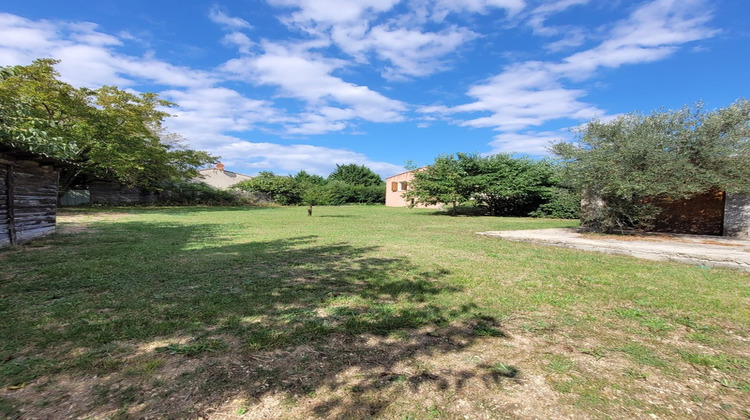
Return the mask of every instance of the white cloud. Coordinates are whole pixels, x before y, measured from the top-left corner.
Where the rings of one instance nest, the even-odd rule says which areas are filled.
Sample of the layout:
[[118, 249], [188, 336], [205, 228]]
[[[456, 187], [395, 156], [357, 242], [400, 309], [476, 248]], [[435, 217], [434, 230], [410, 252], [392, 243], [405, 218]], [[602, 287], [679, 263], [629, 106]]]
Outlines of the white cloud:
[[[231, 60], [223, 66], [223, 70], [236, 75], [251, 78], [255, 83], [276, 86], [281, 89], [280, 95], [304, 100], [310, 109], [315, 109], [333, 104], [345, 105], [348, 110], [347, 119], [359, 118], [373, 122], [394, 122], [403, 120], [406, 107], [403, 103], [389, 98], [366, 87], [345, 81], [331, 73], [345, 66], [345, 62], [335, 59], [328, 59], [319, 54], [311, 53], [302, 48], [292, 48], [288, 46], [266, 42], [263, 46], [265, 50], [263, 54]], [[322, 125], [318, 122], [311, 134], [320, 133], [319, 129]], [[331, 126], [337, 130], [342, 128], [339, 123]], [[300, 126], [296, 126], [295, 133], [300, 133]], [[314, 114], [326, 116], [322, 113], [313, 111]]]
[[289, 7], [299, 9], [286, 19], [287, 23], [305, 28], [318, 25], [327, 25], [356, 22], [360, 20], [369, 14], [375, 14], [387, 11], [402, 0], [351, 0], [347, 1], [333, 0], [268, 0], [271, 5]]
[[395, 28], [388, 25], [380, 25], [371, 29], [367, 37], [363, 40], [363, 44], [372, 49], [379, 58], [390, 62], [393, 66], [384, 73], [385, 77], [396, 77], [400, 75], [415, 76], [425, 76], [442, 70], [446, 67], [441, 59], [447, 54], [454, 51], [460, 46], [477, 37], [477, 34], [467, 29], [453, 26], [444, 29], [438, 32], [424, 32], [402, 28]]
[[223, 145], [215, 149], [215, 153], [225, 156], [222, 160], [228, 168], [239, 167], [238, 172], [245, 171], [252, 174], [267, 168], [277, 168], [290, 174], [305, 170], [310, 173], [325, 176], [329, 174], [335, 169], [336, 165], [351, 164], [365, 165], [384, 178], [393, 174], [403, 172], [403, 167], [384, 162], [371, 161], [363, 154], [343, 149], [337, 149], [308, 145], [281, 145], [272, 143], [254, 142], [249, 142], [234, 138], [227, 137], [222, 139]]
[[72, 23], [68, 25], [72, 32], [71, 39], [77, 42], [89, 45], [102, 46], [106, 46], [113, 45], [118, 46], [123, 44], [117, 37], [99, 32], [95, 29], [99, 26], [93, 23], [86, 22], [84, 23]]
[[[627, 18], [616, 24], [610, 32], [608, 38], [596, 47], [573, 54], [559, 62], [529, 61], [508, 66], [502, 72], [483, 83], [472, 86], [467, 93], [475, 101], [454, 107], [440, 106], [423, 107], [421, 111], [430, 114], [454, 115], [461, 113], [486, 113], [490, 115], [466, 119], [457, 124], [472, 127], [488, 127], [498, 131], [508, 132], [541, 125], [549, 121], [562, 119], [585, 120], [596, 117], [607, 118], [606, 112], [583, 101], [587, 91], [568, 87], [563, 83], [567, 80], [579, 81], [591, 77], [599, 68], [650, 62], [663, 59], [677, 51], [682, 44], [713, 36], [715, 31], [705, 26], [711, 15], [702, 0], [655, 0], [638, 8]], [[536, 9], [537, 17], [578, 4], [583, 1], [565, 0], [548, 4], [544, 10]]]
[[243, 19], [235, 17], [231, 17], [226, 14], [219, 9], [218, 6], [214, 6], [209, 13], [209, 19], [213, 22], [232, 30], [247, 29], [251, 29], [252, 25]]
[[449, 13], [461, 13], [466, 12], [473, 13], [486, 14], [492, 9], [503, 9], [507, 10], [508, 15], [513, 16], [522, 10], [526, 4], [524, 0], [436, 0], [434, 3], [431, 18], [438, 21], [442, 21]]
[[[285, 94], [308, 101], [310, 109], [298, 115], [288, 115], [271, 101], [248, 98], [235, 90], [219, 86], [222, 81], [217, 74], [185, 67], [176, 66], [148, 55], [141, 57], [122, 54], [115, 50], [122, 45], [121, 39], [132, 41], [133, 35], [119, 37], [99, 32], [95, 24], [58, 21], [35, 21], [0, 12], [0, 65], [25, 65], [39, 57], [51, 57], [63, 60], [57, 67], [63, 80], [77, 86], [97, 87], [105, 84], [114, 85], [138, 93], [133, 89], [144, 83], [166, 86], [167, 90], [159, 92], [162, 98], [178, 103], [178, 107], [167, 110], [173, 116], [166, 119], [165, 124], [169, 130], [180, 134], [188, 140], [188, 146], [222, 156], [224, 161], [234, 167], [261, 170], [275, 168], [290, 172], [305, 170], [327, 176], [337, 164], [355, 163], [363, 164], [384, 175], [402, 171], [401, 167], [383, 162], [372, 162], [364, 155], [347, 150], [303, 145], [288, 146], [264, 142], [255, 143], [225, 134], [231, 132], [251, 132], [278, 131], [278, 125], [288, 126], [287, 132], [306, 134], [336, 131], [348, 126], [350, 119], [362, 118], [374, 121], [401, 120], [405, 106], [365, 87], [343, 81], [330, 74], [346, 63], [307, 55], [297, 56], [282, 47], [268, 55], [257, 56], [256, 70], [262, 83], [277, 84]], [[254, 46], [249, 39], [238, 32], [230, 32], [224, 40], [249, 49]], [[321, 43], [311, 42], [300, 47], [300, 53]], [[284, 77], [303, 79], [301, 83], [284, 83]], [[329, 106], [328, 102], [341, 103], [343, 107]], [[222, 20], [225, 16], [216, 13], [215, 19]], [[304, 90], [307, 83], [311, 84], [312, 90]], [[236, 21], [234, 27], [247, 27]]]
[[171, 130], [182, 133], [188, 133], [193, 145], [200, 148], [211, 148], [216, 146], [213, 142], [221, 133], [230, 131], [239, 132], [252, 130], [265, 125], [283, 121], [287, 118], [268, 101], [250, 99], [231, 89], [220, 87], [205, 87], [185, 91], [173, 90], [160, 92], [164, 98], [180, 105], [168, 111], [174, 116], [167, 119], [166, 123]]
[[492, 149], [488, 154], [508, 153], [513, 154], [524, 154], [534, 156], [540, 156], [549, 155], [549, 147], [554, 143], [563, 140], [569, 140], [571, 136], [570, 132], [556, 131], [551, 131], [535, 132], [531, 131], [520, 133], [504, 133], [496, 135], [490, 145]]
[[673, 54], [682, 44], [712, 37], [718, 32], [706, 25], [713, 15], [703, 0], [655, 0], [637, 9], [626, 19], [618, 23], [613, 29], [609, 38], [596, 47], [567, 57], [556, 69], [568, 77], [578, 79], [589, 76], [600, 67], [618, 67], [625, 64], [634, 64], [659, 60]]
[[587, 119], [604, 112], [593, 106], [580, 101], [579, 98], [585, 95], [584, 91], [564, 88], [558, 79], [558, 75], [552, 71], [545, 62], [527, 62], [507, 68], [504, 72], [492, 78], [485, 83], [471, 87], [466, 94], [476, 99], [476, 101], [450, 108], [446, 107], [424, 107], [422, 112], [443, 114], [489, 112], [491, 115], [470, 119], [459, 123], [463, 126], [476, 127], [488, 127], [501, 131], [519, 130], [531, 126], [538, 126], [550, 120], [566, 118]]
[[565, 10], [573, 6], [582, 5], [588, 4], [591, 0], [550, 0], [552, 1], [543, 2], [533, 10], [533, 14], [540, 15], [549, 15], [553, 13], [557, 13]]
[[570, 25], [547, 25], [546, 21], [552, 15], [566, 10], [571, 7], [588, 4], [591, 0], [559, 0], [551, 2], [544, 3], [532, 10], [526, 24], [531, 27], [534, 34], [539, 36], [550, 37], [561, 36], [562, 38], [556, 41], [546, 44], [545, 48], [553, 52], [575, 47], [582, 45], [587, 40], [586, 32], [583, 28]]
[[222, 41], [225, 45], [237, 47], [241, 54], [250, 54], [252, 49], [256, 45], [248, 36], [241, 32], [232, 32], [222, 37]]
[[122, 87], [128, 87], [145, 80], [169, 86], [186, 87], [207, 86], [216, 81], [209, 73], [188, 68], [176, 66], [150, 57], [137, 57], [120, 54], [113, 49], [123, 44], [117, 37], [97, 31], [97, 25], [90, 23], [35, 21], [8, 14], [0, 14], [0, 59], [4, 65], [28, 64], [36, 58], [49, 57], [63, 60], [58, 67], [62, 80], [77, 86], [98, 87], [102, 85], [116, 85]]
[[[274, 6], [295, 8], [294, 12], [282, 19], [289, 26], [303, 31], [314, 38], [331, 42], [359, 63], [368, 63], [375, 59], [388, 63], [381, 74], [388, 79], [403, 79], [407, 77], [424, 76], [445, 70], [448, 66], [446, 56], [454, 52], [461, 46], [480, 36], [468, 28], [455, 25], [429, 30], [425, 29], [428, 14], [431, 20], [443, 20], [447, 14], [463, 12], [472, 13], [487, 13], [493, 9], [502, 8], [514, 13], [524, 7], [523, 0], [442, 0], [435, 2], [387, 0], [365, 0], [341, 2], [336, 0], [269, 0]], [[397, 15], [386, 14], [397, 4], [406, 8]]]

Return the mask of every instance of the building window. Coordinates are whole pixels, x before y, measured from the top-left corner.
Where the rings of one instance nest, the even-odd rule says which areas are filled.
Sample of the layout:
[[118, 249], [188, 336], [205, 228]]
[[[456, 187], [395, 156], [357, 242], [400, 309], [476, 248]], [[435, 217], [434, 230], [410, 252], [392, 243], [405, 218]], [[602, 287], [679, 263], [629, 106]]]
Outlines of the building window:
[[398, 191], [405, 191], [407, 190], [408, 182], [404, 181], [400, 182], [399, 181]]

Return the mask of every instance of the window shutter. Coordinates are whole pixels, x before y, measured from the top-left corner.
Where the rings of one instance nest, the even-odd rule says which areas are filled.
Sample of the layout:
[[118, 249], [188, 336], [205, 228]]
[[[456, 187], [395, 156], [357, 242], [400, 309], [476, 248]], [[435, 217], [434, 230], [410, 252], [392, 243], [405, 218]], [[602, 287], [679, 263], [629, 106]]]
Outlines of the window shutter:
[[391, 190], [394, 192], [398, 191], [398, 183], [396, 182], [392, 182], [391, 185]]

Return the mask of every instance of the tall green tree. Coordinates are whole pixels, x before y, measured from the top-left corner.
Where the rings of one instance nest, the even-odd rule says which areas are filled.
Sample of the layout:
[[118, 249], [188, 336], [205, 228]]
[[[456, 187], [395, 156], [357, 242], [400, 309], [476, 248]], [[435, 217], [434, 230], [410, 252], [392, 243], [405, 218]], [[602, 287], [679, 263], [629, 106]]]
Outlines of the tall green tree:
[[470, 199], [472, 195], [472, 190], [467, 180], [467, 174], [463, 162], [470, 156], [460, 153], [455, 156], [451, 155], [439, 155], [432, 164], [420, 170], [416, 170], [410, 188], [406, 193], [407, 198], [413, 199], [418, 203], [434, 205], [440, 203], [452, 204], [451, 213], [455, 216], [457, 205]]
[[580, 130], [576, 140], [570, 143], [562, 142], [555, 144], [551, 150], [564, 160], [568, 179], [580, 188], [590, 200], [602, 204], [585, 217], [584, 224], [605, 231], [627, 228], [651, 228], [660, 210], [656, 204], [663, 199], [682, 199], [713, 190], [750, 193], [750, 101], [741, 99], [727, 107], [707, 112], [701, 104], [676, 110], [661, 110], [646, 114], [634, 113], [621, 116], [609, 122], [591, 121]]
[[527, 216], [545, 202], [550, 195], [553, 184], [553, 172], [551, 164], [546, 161], [535, 161], [528, 158], [514, 158], [507, 154], [501, 154], [486, 156], [475, 154], [458, 153], [454, 155], [441, 155], [429, 166], [416, 172], [407, 195], [421, 203], [429, 204], [444, 203], [452, 205], [451, 213], [455, 214], [457, 204], [472, 200], [479, 205], [485, 205], [492, 215], [513, 216]]
[[73, 185], [94, 178], [103, 178], [125, 185], [158, 189], [165, 181], [195, 177], [197, 167], [215, 162], [216, 158], [204, 152], [189, 149], [179, 142], [170, 141], [161, 123], [168, 114], [163, 110], [173, 105], [152, 93], [134, 94], [107, 85], [98, 89], [76, 88], [59, 80], [59, 74], [53, 69], [58, 60], [40, 59], [27, 66], [4, 67], [0, 74], [0, 144], [65, 160], [73, 164], [64, 168], [61, 177], [61, 193]]
[[301, 203], [301, 191], [298, 184], [292, 176], [279, 176], [270, 171], [263, 171], [253, 178], [249, 180], [240, 182], [234, 185], [233, 188], [263, 195], [277, 203], [283, 205], [297, 205]]
[[472, 196], [477, 202], [486, 204], [492, 216], [527, 216], [545, 202], [551, 193], [553, 185], [553, 173], [551, 165], [548, 161], [536, 161], [526, 157], [514, 158], [508, 154], [498, 154], [489, 156], [467, 155], [459, 155], [459, 162], [464, 168], [467, 177], [465, 181], [469, 186]]
[[328, 177], [328, 181], [341, 181], [353, 185], [359, 185], [370, 186], [377, 185], [379, 186], [383, 184], [381, 177], [370, 169], [363, 165], [350, 164], [342, 165], [337, 164], [335, 169]]

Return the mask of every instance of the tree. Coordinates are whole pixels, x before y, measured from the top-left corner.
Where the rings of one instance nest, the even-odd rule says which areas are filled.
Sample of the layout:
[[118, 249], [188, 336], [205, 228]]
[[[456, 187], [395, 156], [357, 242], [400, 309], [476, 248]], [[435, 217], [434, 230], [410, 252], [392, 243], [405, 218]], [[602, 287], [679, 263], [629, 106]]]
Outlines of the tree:
[[301, 203], [308, 206], [308, 216], [312, 216], [314, 206], [330, 204], [330, 194], [328, 189], [322, 184], [308, 183], [301, 190]]
[[[55, 80], [52, 67], [53, 60], [39, 60], [31, 66], [0, 67], [0, 144], [12, 148], [63, 160], [71, 160], [78, 150], [74, 142], [64, 140], [57, 135], [64, 121], [57, 121], [50, 115], [55, 112], [47, 106], [44, 110], [40, 105], [45, 105], [44, 98], [49, 102], [49, 91], [55, 90], [58, 96], [70, 96], [73, 89]], [[30, 74], [35, 74], [34, 84], [22, 83]], [[85, 102], [85, 98], [78, 98], [79, 102]]]
[[293, 177], [289, 176], [279, 176], [269, 171], [263, 171], [252, 179], [235, 184], [233, 188], [264, 195], [275, 202], [282, 205], [298, 205], [301, 201], [301, 192], [297, 183]]
[[342, 181], [349, 184], [355, 185], [374, 186], [372, 185], [382, 186], [383, 182], [380, 176], [365, 166], [363, 165], [350, 164], [342, 165], [337, 164], [335, 169], [328, 177], [328, 181]]
[[297, 173], [293, 178], [297, 184], [300, 194], [301, 204], [309, 206], [307, 208], [308, 216], [312, 216], [313, 208], [314, 206], [330, 204], [330, 195], [328, 189], [325, 188], [326, 182], [325, 178], [317, 175], [312, 175], [303, 170]]
[[440, 203], [447, 203], [452, 204], [451, 214], [455, 216], [457, 205], [470, 199], [473, 193], [466, 182], [466, 172], [460, 160], [467, 155], [457, 154], [457, 158], [452, 155], [441, 155], [436, 158], [433, 164], [414, 172], [414, 178], [411, 182], [411, 188], [406, 193], [407, 198], [413, 198], [416, 202], [433, 205]]
[[553, 185], [551, 164], [546, 161], [535, 161], [526, 157], [520, 158], [514, 158], [507, 154], [499, 154], [482, 157], [478, 155], [459, 155], [459, 162], [464, 168], [466, 175], [466, 182], [469, 186], [472, 196], [477, 202], [486, 204], [492, 216], [527, 216], [545, 202], [549, 196]]
[[625, 115], [608, 122], [591, 121], [579, 131], [576, 141], [572, 143], [561, 142], [554, 145], [552, 150], [565, 161], [567, 177], [592, 200], [602, 202], [595, 212], [585, 217], [584, 224], [605, 231], [627, 228], [650, 228], [659, 212], [658, 201], [668, 199], [684, 199], [700, 193], [719, 190], [742, 193], [750, 193], [750, 101], [742, 99], [725, 108], [705, 112], [701, 103], [692, 108], [686, 106], [678, 110], [660, 110], [647, 115], [635, 113]]
[[553, 187], [552, 166], [548, 161], [535, 161], [528, 158], [514, 158], [507, 154], [501, 154], [486, 156], [475, 154], [458, 153], [454, 155], [440, 155], [433, 164], [416, 172], [407, 196], [425, 204], [448, 203], [452, 204], [451, 214], [455, 214], [458, 204], [472, 200], [476, 203], [486, 205], [491, 215], [516, 216], [527, 216], [545, 202]]
[[0, 143], [13, 147], [71, 162], [70, 166], [62, 169], [60, 190], [62, 194], [71, 186], [97, 177], [117, 182], [123, 185], [159, 189], [165, 181], [189, 178], [197, 174], [196, 167], [217, 161], [215, 157], [201, 151], [190, 150], [181, 143], [172, 141], [162, 126], [163, 119], [169, 115], [163, 109], [173, 105], [152, 93], [134, 94], [107, 85], [98, 89], [77, 88], [58, 80], [59, 74], [53, 69], [58, 60], [40, 59], [27, 66], [4, 67], [0, 73]]
[[303, 169], [293, 176], [293, 177], [298, 184], [303, 185], [325, 185], [326, 179], [318, 175], [314, 175], [310, 174]]

